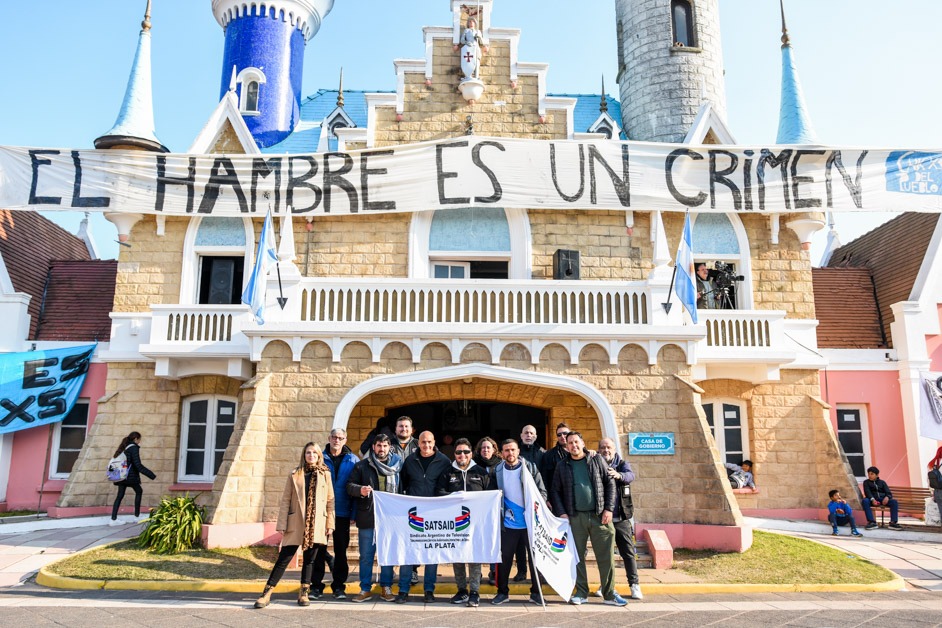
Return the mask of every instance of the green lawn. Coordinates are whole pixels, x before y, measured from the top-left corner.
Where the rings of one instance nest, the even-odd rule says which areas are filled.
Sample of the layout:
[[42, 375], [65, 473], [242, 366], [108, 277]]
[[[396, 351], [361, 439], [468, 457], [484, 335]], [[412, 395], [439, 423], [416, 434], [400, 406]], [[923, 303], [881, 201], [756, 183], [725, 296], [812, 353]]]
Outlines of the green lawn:
[[138, 548], [134, 539], [78, 554], [55, 564], [50, 569], [54, 574], [76, 578], [96, 580], [192, 580], [215, 579], [255, 580], [267, 578], [278, 552], [276, 547], [256, 547], [210, 550], [196, 549], [173, 555], [160, 555]]
[[31, 515], [35, 515], [38, 513], [36, 511], [28, 510], [12, 510], [4, 512], [0, 512], [0, 518], [6, 517], [10, 517]]
[[853, 583], [870, 584], [889, 581], [895, 577], [891, 572], [870, 562], [842, 551], [810, 541], [762, 531], [754, 531], [754, 541], [752, 547], [744, 553], [730, 553], [718, 554], [714, 552], [677, 549], [674, 554], [675, 562], [674, 567], [705, 582], [721, 583], [792, 584], [797, 583], [820, 584]]

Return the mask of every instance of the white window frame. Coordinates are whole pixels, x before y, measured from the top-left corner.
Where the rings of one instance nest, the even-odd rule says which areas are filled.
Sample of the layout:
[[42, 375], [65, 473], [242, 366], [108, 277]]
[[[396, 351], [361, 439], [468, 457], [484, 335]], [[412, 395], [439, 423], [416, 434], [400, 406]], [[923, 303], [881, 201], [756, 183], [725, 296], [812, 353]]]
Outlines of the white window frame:
[[532, 280], [532, 248], [529, 218], [526, 210], [518, 208], [504, 208], [510, 233], [511, 253], [487, 251], [483, 252], [465, 251], [429, 251], [429, 241], [434, 211], [415, 211], [410, 225], [409, 244], [409, 277], [415, 279], [432, 279], [432, 261], [451, 261], [504, 260], [508, 261], [508, 280]]
[[[444, 259], [438, 260], [430, 260], [430, 277], [433, 279], [442, 279], [435, 276], [435, 267], [440, 266], [450, 268], [462, 268], [464, 271], [464, 275], [461, 279], [470, 279], [470, 262]], [[446, 279], [457, 279], [450, 276]]]
[[[727, 452], [725, 438], [725, 419], [722, 415], [723, 404], [738, 406], [740, 413], [740, 427], [742, 446], [742, 456], [744, 460], [750, 458], [749, 444], [749, 418], [746, 404], [742, 400], [729, 398], [711, 398], [702, 401], [701, 406], [713, 405], [713, 426], [710, 432], [725, 464], [727, 460]], [[718, 423], [723, 425], [717, 436], [717, 429]]]
[[[224, 401], [234, 403], [233, 416], [233, 426], [235, 426], [238, 410], [237, 398], [223, 395], [201, 394], [188, 396], [182, 399], [180, 436], [178, 450], [178, 471], [177, 482], [182, 483], [192, 483], [211, 482], [215, 480], [214, 465], [216, 451], [215, 446], [218, 410], [218, 401]], [[186, 464], [187, 444], [189, 432], [190, 407], [192, 403], [205, 400], [210, 402], [207, 414], [206, 433], [204, 440], [204, 453], [203, 474], [186, 475]]]
[[196, 245], [196, 238], [203, 217], [196, 217], [190, 219], [184, 241], [181, 271], [180, 294], [180, 305], [198, 305], [199, 296], [201, 265], [201, 258], [208, 256], [244, 256], [242, 290], [246, 288], [251, 275], [251, 269], [254, 263], [255, 243], [255, 233], [251, 218], [243, 218], [243, 227], [245, 234], [245, 246], [216, 246]]
[[[839, 412], [843, 410], [859, 411], [860, 415], [860, 426], [863, 455], [863, 466], [864, 470], [872, 466], [872, 460], [871, 447], [869, 435], [869, 423], [868, 408], [866, 404], [851, 404], [837, 403], [835, 406], [835, 435], [839, 442], [839, 435], [841, 431], [840, 418]], [[861, 481], [867, 479], [866, 470], [863, 476], [856, 476], [857, 480]]]
[[[67, 480], [71, 473], [62, 473], [58, 472], [58, 466], [59, 456], [61, 452], [61, 439], [62, 421], [54, 423], [52, 443], [49, 462], [49, 474], [48, 479], [55, 480]], [[86, 406], [85, 438], [83, 440], [83, 447], [88, 435], [90, 412], [89, 400], [80, 398], [76, 402], [76, 406], [81, 405]]]
[[[259, 68], [247, 67], [242, 70], [237, 76], [236, 82], [242, 86], [239, 92], [239, 105], [240, 113], [244, 116], [257, 116], [261, 114], [258, 106], [261, 96], [261, 86], [266, 83], [266, 78], [264, 73]], [[252, 110], [247, 108], [248, 102], [248, 85], [253, 82], [258, 83], [258, 88], [256, 100], [256, 109]]]
[[[719, 261], [733, 264], [737, 275], [744, 275], [744, 280], [736, 284], [736, 310], [748, 310], [754, 308], [753, 287], [753, 275], [751, 265], [750, 245], [747, 233], [738, 215], [734, 213], [726, 213], [737, 239], [740, 254], [727, 254], [695, 253], [694, 258], [694, 263], [707, 262], [712, 271], [714, 262]], [[696, 222], [698, 215], [692, 213], [692, 230], [696, 232]]]

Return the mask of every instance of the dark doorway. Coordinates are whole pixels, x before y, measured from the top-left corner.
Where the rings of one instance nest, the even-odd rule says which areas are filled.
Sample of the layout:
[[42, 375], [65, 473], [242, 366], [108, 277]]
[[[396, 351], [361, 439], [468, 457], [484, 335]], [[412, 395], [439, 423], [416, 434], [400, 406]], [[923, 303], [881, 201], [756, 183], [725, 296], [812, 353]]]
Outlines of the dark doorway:
[[449, 435], [454, 439], [465, 437], [475, 446], [479, 439], [490, 435], [498, 444], [504, 439], [513, 438], [519, 442], [522, 428], [529, 424], [536, 426], [539, 445], [545, 447], [543, 435], [546, 431], [548, 415], [545, 409], [516, 404], [485, 401], [462, 400], [418, 404], [386, 409], [386, 416], [394, 420], [400, 416], [410, 416], [413, 420], [414, 431], [416, 436], [422, 431], [429, 430], [435, 435], [437, 445], [442, 447], [445, 435]]

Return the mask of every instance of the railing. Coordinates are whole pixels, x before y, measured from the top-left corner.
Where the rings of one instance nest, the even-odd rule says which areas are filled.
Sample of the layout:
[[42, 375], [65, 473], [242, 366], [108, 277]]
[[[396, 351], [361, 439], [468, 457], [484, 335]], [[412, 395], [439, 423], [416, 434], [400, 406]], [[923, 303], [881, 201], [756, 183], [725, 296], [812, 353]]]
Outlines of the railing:
[[645, 283], [574, 282], [542, 281], [519, 282], [476, 280], [442, 282], [401, 279], [382, 281], [302, 279], [300, 312], [302, 321], [332, 323], [370, 323], [374, 322], [418, 324], [548, 324], [643, 325], [649, 322], [650, 299]]
[[152, 306], [153, 316], [151, 343], [220, 343], [231, 342], [240, 329], [239, 321], [248, 315], [244, 306], [204, 305], [187, 306], [183, 305]]
[[703, 317], [707, 330], [706, 345], [710, 347], [771, 348], [780, 340], [781, 328], [785, 313], [778, 311], [743, 311], [729, 310], [707, 311], [700, 310], [699, 314]]

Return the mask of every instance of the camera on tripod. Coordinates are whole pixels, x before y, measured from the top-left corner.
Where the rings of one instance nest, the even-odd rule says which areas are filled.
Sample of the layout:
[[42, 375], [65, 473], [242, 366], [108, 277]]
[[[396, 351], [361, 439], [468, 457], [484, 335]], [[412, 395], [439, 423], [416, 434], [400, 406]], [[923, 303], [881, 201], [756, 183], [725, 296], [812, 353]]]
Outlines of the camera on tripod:
[[713, 283], [716, 290], [728, 292], [735, 282], [739, 282], [745, 279], [743, 275], [737, 275], [733, 274], [733, 269], [731, 265], [720, 261], [716, 261], [714, 266], [713, 277]]

